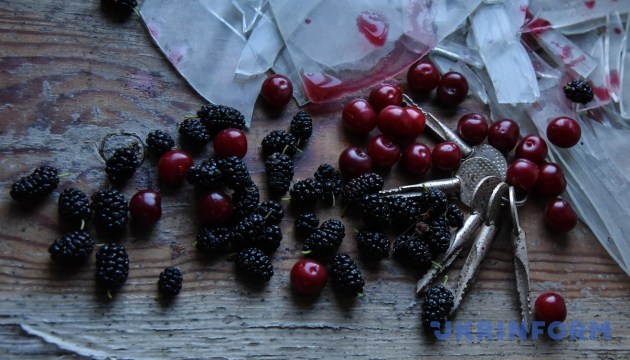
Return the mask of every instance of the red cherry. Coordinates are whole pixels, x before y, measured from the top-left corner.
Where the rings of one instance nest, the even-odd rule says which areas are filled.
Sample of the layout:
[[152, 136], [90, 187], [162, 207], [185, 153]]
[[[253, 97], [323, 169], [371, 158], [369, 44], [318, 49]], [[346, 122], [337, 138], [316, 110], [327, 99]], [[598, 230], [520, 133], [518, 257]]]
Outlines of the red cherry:
[[372, 107], [369, 102], [363, 99], [354, 99], [345, 105], [342, 114], [342, 123], [347, 130], [353, 133], [365, 135], [372, 131], [376, 125], [376, 120], [377, 112]]
[[526, 159], [515, 159], [508, 167], [506, 175], [506, 179], [507, 183], [514, 186], [515, 188], [526, 192], [532, 189], [536, 184], [538, 176], [538, 168], [536, 164]]
[[569, 117], [559, 117], [554, 119], [549, 123], [546, 131], [547, 137], [552, 144], [562, 148], [568, 148], [577, 144], [581, 136], [581, 128], [577, 121]]
[[215, 137], [213, 143], [215, 154], [217, 156], [223, 158], [231, 156], [235, 156], [239, 158], [243, 158], [246, 155], [248, 146], [246, 134], [240, 130], [232, 128], [228, 128], [220, 131]]
[[136, 221], [144, 225], [151, 225], [157, 222], [160, 218], [162, 213], [161, 204], [161, 195], [157, 192], [153, 190], [143, 190], [138, 192], [131, 197], [129, 207], [131, 218]]
[[328, 278], [328, 272], [323, 264], [315, 260], [309, 258], [305, 258], [297, 261], [292, 268], [290, 274], [290, 282], [294, 290], [301, 294], [308, 295], [317, 295], [323, 290]]
[[454, 170], [458, 168], [461, 161], [462, 157], [461, 151], [457, 145], [451, 142], [444, 142], [435, 146], [433, 150], [431, 155], [434, 167], [441, 170], [448, 171]]
[[158, 163], [158, 174], [161, 181], [168, 186], [178, 186], [182, 184], [186, 178], [188, 170], [194, 163], [192, 157], [186, 152], [179, 150], [171, 150], [162, 155]]
[[537, 164], [543, 163], [546, 157], [548, 152], [548, 148], [545, 140], [537, 135], [526, 135], [517, 145], [515, 151], [515, 156], [518, 158], [524, 158], [529, 160]]
[[274, 107], [279, 108], [284, 107], [291, 100], [293, 89], [291, 81], [284, 75], [277, 74], [266, 78], [262, 85], [260, 94], [267, 103]]
[[562, 322], [566, 319], [567, 312], [564, 300], [559, 294], [552, 292], [549, 292], [539, 295], [535, 302], [535, 316], [536, 320], [545, 322], [546, 327], [555, 321]]
[[369, 101], [375, 110], [379, 111], [390, 105], [394, 105], [399, 106], [402, 104], [402, 91], [398, 86], [393, 84], [384, 83], [376, 86], [370, 93], [369, 97]]
[[390, 105], [381, 110], [377, 116], [377, 125], [379, 130], [384, 134], [393, 137], [404, 138], [410, 135], [411, 124], [410, 117], [406, 110], [400, 106]]
[[197, 216], [202, 225], [207, 226], [214, 226], [223, 224], [229, 221], [232, 215], [233, 211], [232, 201], [230, 197], [222, 191], [218, 190], [213, 190], [205, 193], [199, 198], [197, 206]]
[[559, 232], [567, 232], [574, 228], [577, 224], [577, 216], [569, 203], [561, 198], [555, 198], [550, 201], [545, 208], [544, 212], [545, 216], [545, 221], [548, 227], [553, 230]]
[[372, 138], [369, 143], [367, 149], [367, 154], [371, 157], [373, 165], [380, 168], [388, 168], [394, 165], [398, 160], [401, 154], [400, 147], [391, 140], [391, 139], [384, 135], [377, 135]]
[[462, 139], [466, 141], [469, 145], [477, 145], [483, 142], [486, 137], [488, 133], [488, 126], [487, 121], [485, 117], [479, 114], [475, 113], [469, 113], [462, 116], [458, 121], [457, 130]]
[[440, 80], [440, 76], [439, 71], [435, 65], [429, 60], [419, 60], [409, 68], [407, 75], [407, 83], [410, 89], [421, 92], [427, 92], [432, 90], [437, 87]]
[[409, 106], [404, 108], [404, 109], [409, 117], [410, 126], [408, 135], [405, 136], [405, 138], [410, 139], [414, 139], [423, 133], [426, 123], [426, 118], [424, 114], [420, 109], [410, 106]]
[[339, 169], [346, 178], [353, 178], [372, 171], [373, 163], [370, 156], [362, 150], [356, 147], [348, 147], [340, 154], [338, 162], [339, 162]]
[[511, 151], [517, 143], [520, 131], [518, 124], [512, 120], [508, 119], [504, 119], [494, 122], [490, 127], [488, 133], [488, 143], [503, 153], [507, 153]]
[[437, 99], [444, 105], [453, 107], [463, 102], [467, 96], [469, 89], [467, 80], [463, 75], [457, 72], [448, 72], [441, 77], [437, 89]]
[[408, 146], [403, 152], [401, 161], [403, 166], [404, 170], [412, 174], [417, 175], [422, 175], [428, 171], [432, 164], [432, 160], [430, 148], [423, 144], [415, 143]]
[[536, 186], [536, 191], [543, 196], [557, 196], [563, 193], [566, 187], [566, 180], [562, 170], [556, 163], [544, 163], [539, 167], [538, 174], [538, 178]]

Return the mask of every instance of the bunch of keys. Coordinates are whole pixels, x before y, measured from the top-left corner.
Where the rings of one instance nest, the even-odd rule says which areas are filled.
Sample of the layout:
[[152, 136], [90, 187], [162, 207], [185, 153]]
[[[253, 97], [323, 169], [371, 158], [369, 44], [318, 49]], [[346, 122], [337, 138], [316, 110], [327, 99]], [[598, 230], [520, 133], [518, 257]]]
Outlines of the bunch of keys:
[[[438, 189], [451, 194], [458, 194], [462, 202], [470, 208], [470, 214], [466, 219], [462, 227], [452, 235], [450, 246], [437, 260], [438, 266], [433, 267], [417, 282], [417, 294], [423, 293], [437, 276], [451, 265], [468, 242], [474, 241], [461, 272], [455, 294], [454, 306], [450, 315], [456, 312], [474, 279], [498, 231], [500, 216], [505, 213], [504, 206], [509, 207], [514, 251], [514, 267], [517, 291], [521, 309], [521, 320], [526, 326], [528, 333], [531, 328], [531, 310], [529, 294], [529, 266], [525, 231], [520, 227], [517, 208], [520, 205], [516, 199], [514, 188], [504, 182], [507, 166], [506, 158], [496, 149], [489, 145], [471, 147], [444, 124], [432, 115], [423, 111], [427, 119], [427, 128], [442, 141], [451, 141], [459, 146], [465, 159], [461, 164], [453, 179], [437, 180], [382, 191], [380, 196], [401, 196], [409, 198], [419, 197], [427, 189]], [[417, 107], [408, 96], [404, 95], [407, 102]]]

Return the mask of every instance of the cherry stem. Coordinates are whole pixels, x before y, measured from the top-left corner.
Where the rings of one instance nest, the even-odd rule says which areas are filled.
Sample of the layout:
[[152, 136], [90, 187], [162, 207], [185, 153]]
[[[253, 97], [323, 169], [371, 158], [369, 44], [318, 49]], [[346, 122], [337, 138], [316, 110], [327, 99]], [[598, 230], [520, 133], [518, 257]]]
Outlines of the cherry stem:
[[445, 287], [448, 281], [448, 275], [445, 275], [443, 283], [443, 284]]
[[443, 269], [443, 265], [434, 261], [431, 261], [433, 265], [439, 269]]
[[184, 115], [184, 119], [198, 119], [199, 117], [200, 116], [194, 115]]
[[274, 210], [269, 210], [265, 217], [264, 216], [264, 220], [267, 220], [271, 215], [273, 211]]
[[311, 251], [313, 250], [305, 250], [301, 251], [301, 254], [303, 255], [307, 255], [313, 252]]

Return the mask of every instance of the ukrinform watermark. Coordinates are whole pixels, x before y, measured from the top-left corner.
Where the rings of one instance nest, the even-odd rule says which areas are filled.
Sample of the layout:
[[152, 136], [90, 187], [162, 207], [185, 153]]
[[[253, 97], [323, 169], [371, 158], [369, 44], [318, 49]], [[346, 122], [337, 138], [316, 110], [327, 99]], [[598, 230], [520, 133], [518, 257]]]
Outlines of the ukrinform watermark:
[[429, 325], [434, 331], [435, 337], [439, 340], [478, 341], [484, 340], [497, 341], [532, 340], [536, 340], [544, 336], [557, 341], [566, 340], [578, 341], [583, 340], [610, 340], [611, 334], [610, 321], [600, 322], [570, 322], [566, 324], [562, 322], [553, 322], [547, 328], [544, 322], [533, 321], [531, 331], [528, 335], [526, 323], [521, 323], [514, 321], [507, 322], [499, 321], [494, 322], [486, 321], [473, 322], [469, 321], [459, 321], [453, 322], [447, 321], [442, 328], [438, 322], [433, 322]]

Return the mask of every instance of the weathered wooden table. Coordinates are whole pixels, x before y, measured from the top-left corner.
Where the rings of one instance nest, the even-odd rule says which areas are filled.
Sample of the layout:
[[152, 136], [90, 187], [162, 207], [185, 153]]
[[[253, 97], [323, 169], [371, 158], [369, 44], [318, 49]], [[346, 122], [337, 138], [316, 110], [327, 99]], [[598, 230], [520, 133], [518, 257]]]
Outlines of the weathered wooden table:
[[[190, 186], [163, 192], [163, 220], [149, 233], [129, 230], [123, 241], [130, 255], [131, 268], [128, 282], [111, 302], [95, 287], [93, 260], [77, 273], [60, 272], [50, 261], [47, 248], [60, 235], [55, 202], [59, 191], [72, 185], [90, 193], [105, 186], [104, 165], [95, 148], [106, 134], [127, 131], [143, 136], [157, 127], [176, 134], [176, 124], [204, 103], [176, 73], [149, 38], [137, 16], [124, 23], [112, 22], [101, 13], [99, 1], [24, 0], [0, 2], [0, 7], [0, 154], [0, 318], [0, 358], [96, 357], [139, 358], [239, 358], [253, 356], [268, 358], [415, 358], [422, 355], [438, 358], [586, 358], [615, 359], [630, 358], [630, 311], [628, 307], [630, 281], [582, 223], [566, 236], [549, 233], [542, 220], [543, 201], [530, 201], [522, 210], [522, 223], [528, 234], [533, 298], [546, 290], [564, 294], [568, 308], [568, 322], [610, 322], [610, 338], [553, 341], [546, 337], [536, 340], [478, 340], [476, 325], [479, 321], [504, 322], [518, 319], [509, 237], [506, 231], [497, 239], [456, 319], [473, 322], [472, 339], [436, 341], [423, 333], [419, 318], [421, 302], [414, 297], [415, 275], [389, 259], [376, 268], [359, 263], [366, 279], [365, 296], [354, 301], [341, 300], [328, 288], [314, 301], [293, 295], [288, 283], [289, 270], [299, 256], [300, 245], [293, 235], [293, 214], [287, 203], [288, 214], [282, 223], [285, 240], [273, 258], [276, 274], [267, 286], [257, 290], [236, 280], [232, 263], [223, 258], [212, 262], [201, 257], [191, 245], [195, 238], [194, 193]], [[335, 163], [341, 150], [351, 144], [364, 146], [367, 140], [349, 136], [340, 127], [341, 102], [322, 107], [308, 106], [316, 121], [313, 139], [296, 161], [296, 180], [310, 176], [321, 162]], [[51, 164], [72, 175], [62, 179], [60, 188], [39, 207], [28, 211], [12, 202], [8, 191], [14, 179], [42, 164]], [[297, 107], [293, 104], [278, 114], [267, 113], [261, 105], [256, 111], [248, 134], [250, 147], [246, 160], [266, 200], [263, 166], [257, 144], [271, 129], [286, 128]], [[177, 266], [184, 272], [185, 288], [173, 304], [164, 307], [156, 298], [156, 277], [165, 266]], [[124, 189], [127, 198], [140, 188], [157, 186], [155, 161], [148, 160]], [[343, 218], [349, 231], [341, 250], [358, 258], [352, 229], [360, 227], [360, 219]], [[450, 114], [426, 101], [426, 106], [452, 122], [468, 110], [488, 111], [468, 102]], [[387, 187], [424, 179], [411, 179], [395, 168], [386, 178]], [[341, 208], [320, 208], [320, 218], [340, 217]], [[448, 274], [455, 280], [462, 258]], [[196, 159], [212, 154], [210, 149]], [[420, 140], [432, 144], [425, 136]]]

